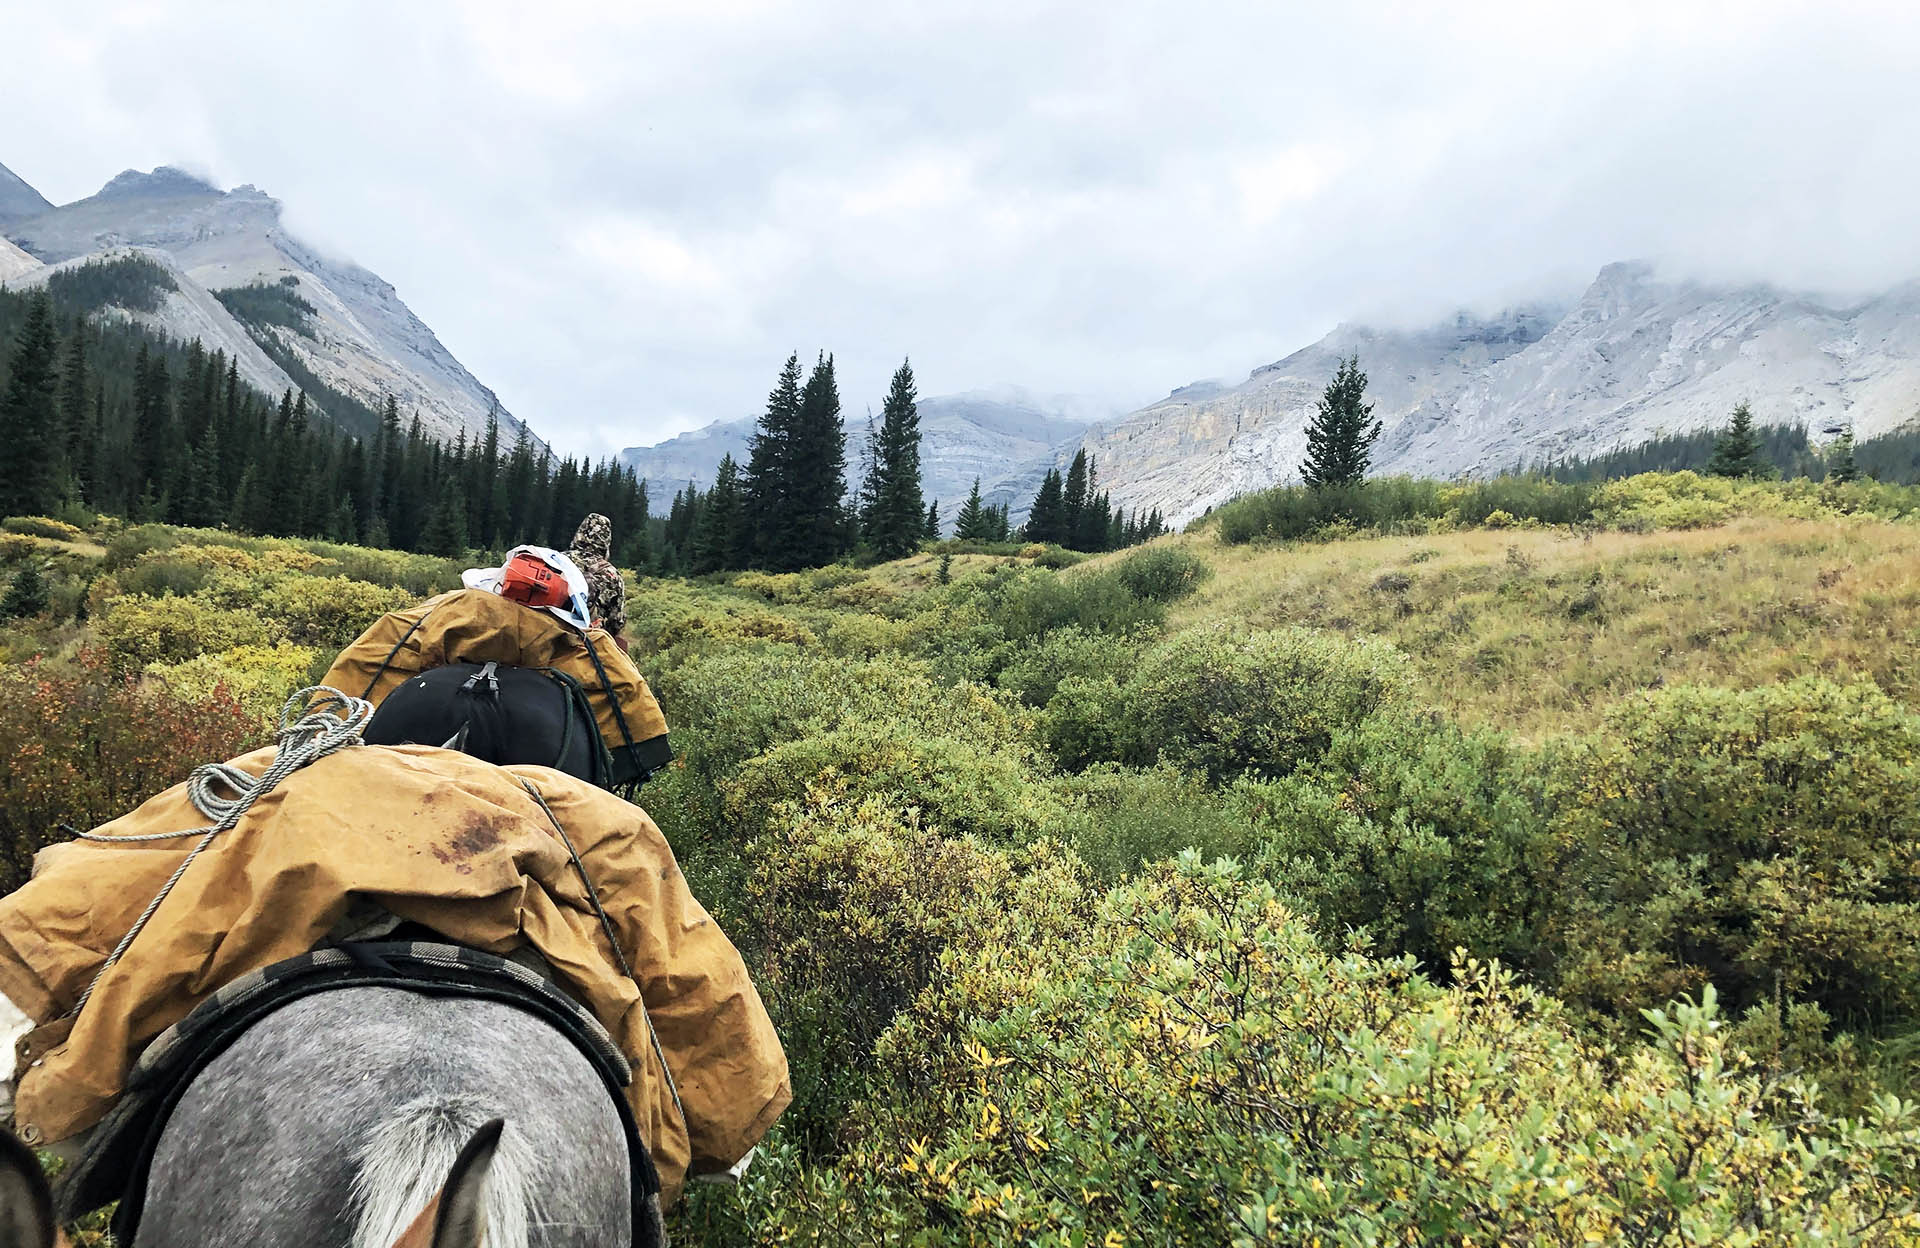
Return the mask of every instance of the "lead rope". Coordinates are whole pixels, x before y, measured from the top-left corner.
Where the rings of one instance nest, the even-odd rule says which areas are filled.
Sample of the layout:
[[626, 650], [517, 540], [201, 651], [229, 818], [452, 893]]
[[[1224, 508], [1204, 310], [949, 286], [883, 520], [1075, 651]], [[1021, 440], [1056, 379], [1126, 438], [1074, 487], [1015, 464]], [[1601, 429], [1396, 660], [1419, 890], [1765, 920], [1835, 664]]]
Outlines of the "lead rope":
[[105, 961], [65, 1017], [78, 1016], [107, 972], [119, 961], [197, 857], [222, 833], [233, 828], [255, 803], [295, 771], [327, 755], [361, 744], [363, 731], [374, 710], [371, 703], [326, 686], [309, 686], [292, 695], [284, 706], [276, 735], [276, 755], [270, 766], [256, 777], [229, 763], [209, 763], [195, 769], [188, 779], [188, 796], [197, 811], [216, 822], [206, 827], [128, 836], [111, 836], [82, 831], [80, 839], [105, 843], [134, 843], [200, 837]]
[[597, 891], [580, 856], [563, 827], [540, 792], [533, 784], [522, 778], [519, 782], [541, 808], [567, 850], [605, 934], [621, 971], [641, 992], [639, 1002], [651, 1044], [665, 1079], [670, 1096], [684, 1128], [690, 1129], [677, 1085], [645, 1002], [644, 987], [635, 976], [618, 940], [614, 927], [599, 899]]

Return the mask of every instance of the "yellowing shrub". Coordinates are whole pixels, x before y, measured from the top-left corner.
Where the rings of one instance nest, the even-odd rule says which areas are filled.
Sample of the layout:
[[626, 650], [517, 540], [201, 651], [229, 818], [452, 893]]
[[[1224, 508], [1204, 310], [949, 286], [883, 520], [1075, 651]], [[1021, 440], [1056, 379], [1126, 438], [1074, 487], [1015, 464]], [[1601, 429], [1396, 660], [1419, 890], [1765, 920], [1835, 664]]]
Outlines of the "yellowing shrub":
[[268, 626], [252, 612], [219, 608], [191, 597], [129, 594], [107, 600], [103, 617], [98, 620], [98, 634], [117, 671], [138, 672], [153, 663], [178, 663], [208, 652], [221, 652], [242, 646], [266, 643]]
[[163, 681], [177, 693], [190, 698], [203, 698], [222, 688], [266, 724], [275, 723], [288, 696], [304, 685], [319, 653], [314, 648], [284, 642], [271, 646], [249, 645], [218, 653], [206, 653], [183, 662], [149, 664], [146, 675]]
[[259, 612], [281, 629], [289, 640], [337, 650], [353, 640], [382, 614], [415, 604], [417, 597], [404, 588], [387, 588], [342, 577], [290, 577], [273, 584], [259, 598]]
[[85, 539], [86, 533], [76, 526], [59, 520], [41, 516], [16, 517], [0, 519], [0, 528], [8, 532], [76, 543]]

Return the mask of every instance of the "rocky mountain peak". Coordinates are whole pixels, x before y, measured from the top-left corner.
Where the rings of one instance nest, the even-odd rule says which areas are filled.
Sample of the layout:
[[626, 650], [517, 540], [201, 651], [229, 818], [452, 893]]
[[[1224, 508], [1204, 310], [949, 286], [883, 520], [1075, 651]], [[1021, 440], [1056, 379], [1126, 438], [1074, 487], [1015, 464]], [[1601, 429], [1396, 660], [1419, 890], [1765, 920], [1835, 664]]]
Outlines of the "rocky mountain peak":
[[220, 188], [203, 178], [176, 167], [162, 165], [145, 174], [133, 169], [125, 170], [108, 181], [96, 195], [97, 199], [127, 199], [139, 197], [175, 197], [183, 195], [201, 195], [220, 196]]
[[20, 219], [48, 211], [52, 206], [38, 191], [4, 165], [0, 165], [0, 222]]

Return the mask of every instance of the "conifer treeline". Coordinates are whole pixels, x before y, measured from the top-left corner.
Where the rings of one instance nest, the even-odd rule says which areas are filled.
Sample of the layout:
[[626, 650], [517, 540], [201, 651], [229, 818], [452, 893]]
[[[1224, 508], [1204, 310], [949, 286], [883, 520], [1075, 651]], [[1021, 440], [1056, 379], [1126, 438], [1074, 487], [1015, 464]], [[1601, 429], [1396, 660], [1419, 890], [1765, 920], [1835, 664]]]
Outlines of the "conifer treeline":
[[827, 564], [859, 552], [884, 559], [906, 555], [937, 534], [937, 506], [922, 510], [917, 393], [910, 362], [903, 362], [892, 378], [877, 431], [871, 426], [857, 490], [849, 494], [846, 478], [846, 439], [833, 358], [821, 352], [806, 378], [796, 352], [784, 364], [754, 433], [746, 465], [724, 456], [712, 487], [704, 492], [692, 481], [673, 497], [662, 532], [661, 570], [694, 574], [748, 568], [788, 571]]
[[1083, 448], [1077, 451], [1064, 478], [1056, 468], [1046, 474], [1030, 509], [1023, 535], [1027, 541], [1049, 542], [1080, 551], [1095, 552], [1117, 549], [1146, 541], [1167, 531], [1158, 508], [1147, 514], [1116, 512], [1107, 493], [1097, 491], [1097, 471], [1095, 462]]
[[234, 361], [195, 342], [183, 346], [77, 316], [63, 327], [44, 292], [29, 298], [0, 376], [0, 514], [60, 514], [82, 509], [140, 520], [232, 528], [256, 534], [320, 538], [455, 556], [472, 547], [496, 549], [525, 541], [565, 547], [582, 515], [595, 510], [611, 517], [622, 563], [647, 564], [646, 488], [627, 467], [567, 458], [557, 462], [519, 430], [511, 447], [501, 445], [497, 414], [483, 437], [469, 442], [464, 430], [451, 447], [425, 436], [417, 415], [404, 425], [396, 401], [387, 399], [372, 437], [363, 441], [340, 431], [292, 391], [273, 400], [242, 382]]
[[[853, 555], [884, 559], [903, 557], [941, 536], [938, 500], [923, 499], [917, 390], [909, 361], [893, 374], [877, 427], [871, 416], [855, 490], [846, 488], [846, 439], [832, 357], [822, 353], [805, 379], [797, 353], [786, 360], [756, 429], [745, 466], [725, 455], [710, 489], [691, 482], [674, 495], [660, 534], [660, 569], [695, 574], [750, 568], [785, 571], [817, 566]], [[1097, 491], [1093, 461], [1081, 450], [1064, 478], [1052, 469], [1044, 481], [1020, 540], [1053, 543], [1085, 551], [1117, 549], [1167, 532], [1159, 513], [1125, 515], [1113, 509], [1108, 495]], [[965, 541], [1006, 542], [1014, 539], [1007, 506], [984, 503], [977, 480], [955, 518], [955, 537]]]

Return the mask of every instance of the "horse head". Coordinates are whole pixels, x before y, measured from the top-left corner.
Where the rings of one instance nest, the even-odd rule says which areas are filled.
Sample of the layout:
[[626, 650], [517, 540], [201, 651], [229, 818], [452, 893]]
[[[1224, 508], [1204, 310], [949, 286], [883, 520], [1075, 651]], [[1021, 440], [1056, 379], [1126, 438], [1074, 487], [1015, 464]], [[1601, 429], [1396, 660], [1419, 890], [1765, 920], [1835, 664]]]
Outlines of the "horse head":
[[[486, 1230], [484, 1191], [504, 1124], [495, 1118], [480, 1127], [456, 1157], [441, 1188], [395, 1243], [393, 1248], [481, 1248]], [[47, 1179], [34, 1153], [10, 1132], [0, 1128], [0, 1248], [71, 1248], [68, 1240], [56, 1225], [52, 1198]]]

